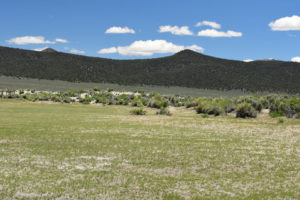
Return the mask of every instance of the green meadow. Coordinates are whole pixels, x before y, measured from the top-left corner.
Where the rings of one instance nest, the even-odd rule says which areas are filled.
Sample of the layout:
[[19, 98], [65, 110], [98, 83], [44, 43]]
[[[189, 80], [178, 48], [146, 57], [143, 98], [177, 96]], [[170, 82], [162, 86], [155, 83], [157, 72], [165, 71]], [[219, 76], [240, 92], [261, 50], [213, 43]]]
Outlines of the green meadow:
[[0, 100], [0, 199], [164, 199], [300, 199], [300, 123], [298, 119], [272, 118], [266, 113], [260, 113], [256, 119], [241, 119], [231, 115], [205, 118], [197, 114], [194, 109], [178, 108], [171, 108], [173, 116], [156, 115], [156, 109], [146, 108], [147, 114], [142, 116], [131, 115], [130, 112], [133, 108], [129, 106], [113, 106], [54, 103], [46, 102], [30, 102], [19, 100]]

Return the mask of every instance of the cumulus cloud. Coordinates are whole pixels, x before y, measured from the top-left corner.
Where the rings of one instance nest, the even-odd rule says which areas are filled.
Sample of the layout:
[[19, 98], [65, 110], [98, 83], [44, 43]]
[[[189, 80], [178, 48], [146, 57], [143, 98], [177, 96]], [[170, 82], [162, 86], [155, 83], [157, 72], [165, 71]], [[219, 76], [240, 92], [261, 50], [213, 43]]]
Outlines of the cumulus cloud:
[[106, 54], [117, 53], [117, 51], [118, 53], [117, 48], [113, 47], [109, 48], [104, 48], [98, 51], [99, 54]]
[[254, 60], [250, 59], [246, 59], [246, 60], [243, 61], [245, 62], [252, 62]]
[[113, 26], [115, 27], [111, 27], [104, 32], [107, 34], [123, 34], [127, 33], [134, 34], [135, 32], [134, 30], [127, 27], [119, 27]]
[[81, 50], [76, 49], [72, 49], [71, 48], [70, 53], [77, 54], [83, 54], [86, 52]]
[[198, 22], [196, 25], [196, 27], [205, 26], [209, 26], [215, 29], [220, 29], [221, 27], [221, 25], [215, 22], [211, 21], [201, 21], [203, 22]]
[[22, 36], [24, 37], [19, 37], [13, 38], [9, 40], [6, 41], [7, 43], [20, 45], [35, 44], [52, 44], [56, 43], [48, 40], [47, 40], [42, 36]]
[[102, 49], [98, 51], [99, 54], [114, 53], [118, 53], [122, 55], [129, 56], [152, 56], [153, 54], [164, 53], [175, 53], [181, 51], [185, 49], [190, 49], [202, 52], [205, 50], [202, 47], [195, 45], [185, 47], [185, 46], [181, 45], [177, 45], [170, 42], [168, 42], [164, 40], [147, 40], [145, 41], [136, 41], [131, 44], [132, 45], [126, 46], [112, 47], [110, 48]]
[[64, 39], [58, 38], [57, 39], [56, 37], [55, 42], [63, 43], [67, 43], [68, 41]]
[[6, 41], [7, 43], [19, 45], [37, 44], [54, 44], [58, 42], [61, 43], [67, 43], [68, 41], [64, 39], [58, 38], [55, 39], [55, 41], [46, 40], [45, 37], [41, 36], [25, 36], [21, 37], [16, 37]]
[[204, 52], [204, 48], [196, 45], [193, 45], [185, 47], [185, 49], [189, 49], [194, 51], [203, 52]]
[[193, 35], [193, 32], [189, 30], [189, 27], [187, 26], [180, 26], [182, 27], [174, 26], [167, 25], [165, 26], [160, 26], [159, 31], [161, 33], [165, 32], [169, 32], [175, 35]]
[[296, 30], [300, 30], [300, 17], [295, 15], [294, 15], [290, 17], [286, 17], [280, 18], [273, 22], [269, 23], [270, 28], [274, 31], [285, 31]]
[[37, 48], [33, 50], [35, 51], [42, 51], [50, 47], [44, 47], [42, 48]]
[[299, 62], [300, 64], [300, 57], [294, 57], [290, 60], [293, 62]]
[[207, 30], [203, 30], [197, 33], [199, 34], [196, 35], [206, 37], [241, 37], [242, 35], [242, 33], [241, 32], [237, 32], [229, 30], [227, 32], [219, 31], [218, 31], [214, 29], [205, 29]]

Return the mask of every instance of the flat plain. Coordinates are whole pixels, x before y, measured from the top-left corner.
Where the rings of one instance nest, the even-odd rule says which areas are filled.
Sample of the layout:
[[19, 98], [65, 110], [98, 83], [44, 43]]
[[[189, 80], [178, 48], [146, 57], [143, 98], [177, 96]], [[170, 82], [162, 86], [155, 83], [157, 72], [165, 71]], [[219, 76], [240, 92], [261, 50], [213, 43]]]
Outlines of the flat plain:
[[[98, 87], [102, 89], [110, 88], [115, 90], [120, 91], [124, 90], [129, 91], [141, 90], [149, 93], [154, 92], [167, 95], [174, 95], [178, 94], [184, 96], [210, 97], [236, 97], [251, 94], [250, 92], [244, 92], [240, 90], [225, 90], [223, 91], [210, 89], [190, 88], [185, 87], [169, 86], [170, 87], [164, 86], [138, 85], [122, 85], [110, 83], [79, 82], [72, 82], [57, 80], [34, 79], [32, 78], [20, 78], [8, 76], [0, 76], [0, 83], [1, 89], [9, 89], [13, 90], [18, 89], [33, 89], [40, 90], [61, 91], [65, 91], [85, 89], [85, 90], [90, 89], [94, 87]], [[259, 94], [269, 94], [260, 92]]]
[[300, 199], [300, 120], [284, 118], [284, 123], [278, 123], [278, 118], [271, 118], [266, 114], [262, 113], [256, 119], [238, 119], [231, 115], [215, 117], [203, 118], [192, 109], [178, 108], [172, 108], [173, 116], [158, 116], [155, 109], [145, 108], [148, 112], [146, 116], [138, 116], [130, 115], [131, 106], [108, 106], [94, 105], [42, 103], [38, 102], [34, 103], [17, 100], [0, 100], [0, 199]]

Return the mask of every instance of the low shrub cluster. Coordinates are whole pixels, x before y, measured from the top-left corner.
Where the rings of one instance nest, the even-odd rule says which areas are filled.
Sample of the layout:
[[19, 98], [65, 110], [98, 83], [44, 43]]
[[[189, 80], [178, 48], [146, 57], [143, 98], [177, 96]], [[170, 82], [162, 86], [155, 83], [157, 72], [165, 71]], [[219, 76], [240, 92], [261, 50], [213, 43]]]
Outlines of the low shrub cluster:
[[233, 111], [231, 109], [232, 100], [228, 99], [218, 98], [202, 98], [204, 99], [199, 99], [193, 102], [196, 106], [197, 104], [196, 111], [199, 114], [203, 113], [205, 114], [218, 116], [222, 114], [225, 114]]
[[253, 106], [249, 103], [241, 103], [236, 106], [236, 117], [241, 118], [256, 118], [257, 114], [257, 112]]
[[129, 112], [133, 115], [146, 115], [146, 111], [141, 108], [137, 108], [132, 110]]
[[212, 115], [216, 116], [223, 115], [233, 112], [236, 114], [236, 117], [244, 118], [249, 117], [256, 117], [259, 112], [263, 109], [269, 109], [269, 113], [271, 117], [278, 117], [285, 116], [289, 118], [300, 118], [300, 98], [298, 97], [286, 95], [274, 95], [260, 96], [258, 95], [244, 96], [232, 99], [228, 98], [206, 98], [184, 97], [177, 95], [172, 96], [168, 95], [163, 95], [156, 93], [152, 93], [148, 94], [143, 91], [127, 92], [126, 91], [118, 92], [111, 89], [102, 90], [96, 86], [93, 90], [84, 90], [64, 92], [59, 92], [39, 91], [27, 89], [28, 90], [0, 90], [0, 98], [6, 98], [23, 99], [29, 101], [50, 101], [62, 103], [72, 103], [76, 102], [84, 104], [122, 105], [129, 105], [141, 108], [145, 106], [147, 107], [159, 109], [157, 114], [164, 115], [170, 115], [169, 106], [178, 107], [183, 106], [195, 109], [198, 114], [202, 114], [204, 116]]

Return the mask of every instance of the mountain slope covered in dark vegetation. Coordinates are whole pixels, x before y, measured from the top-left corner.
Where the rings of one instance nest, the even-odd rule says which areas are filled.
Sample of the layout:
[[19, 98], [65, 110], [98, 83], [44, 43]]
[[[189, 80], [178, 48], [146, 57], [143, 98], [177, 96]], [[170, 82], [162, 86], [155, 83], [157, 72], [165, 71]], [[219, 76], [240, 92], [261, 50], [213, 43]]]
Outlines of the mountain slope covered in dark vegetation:
[[76, 82], [96, 82], [115, 83], [125, 85], [149, 85], [178, 86], [224, 90], [239, 89], [250, 91], [258, 91], [281, 92], [300, 93], [300, 63], [278, 61], [274, 60], [268, 61], [255, 61], [247, 63], [240, 61], [221, 59], [201, 54], [190, 50], [186, 50], [167, 57], [150, 59], [128, 60], [116, 60], [83, 56], [52, 51], [46, 51], [40, 52], [4, 47], [0, 47], [0, 75], [43, 79], [56, 80], [62, 80]]

